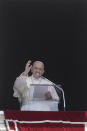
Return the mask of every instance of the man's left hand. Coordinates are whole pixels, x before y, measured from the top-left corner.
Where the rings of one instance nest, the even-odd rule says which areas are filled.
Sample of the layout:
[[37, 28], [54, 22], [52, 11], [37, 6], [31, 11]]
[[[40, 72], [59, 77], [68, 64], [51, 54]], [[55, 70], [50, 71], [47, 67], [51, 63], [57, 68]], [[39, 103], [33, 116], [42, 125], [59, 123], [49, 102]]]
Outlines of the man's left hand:
[[48, 100], [52, 99], [51, 93], [48, 91], [49, 92], [45, 93], [46, 100]]

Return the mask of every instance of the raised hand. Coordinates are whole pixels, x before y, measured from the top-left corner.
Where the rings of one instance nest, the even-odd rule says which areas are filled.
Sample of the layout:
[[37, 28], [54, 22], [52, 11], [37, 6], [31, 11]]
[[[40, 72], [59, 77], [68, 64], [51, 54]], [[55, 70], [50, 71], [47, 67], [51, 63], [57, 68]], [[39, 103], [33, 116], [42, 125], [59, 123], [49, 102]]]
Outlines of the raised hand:
[[28, 74], [30, 71], [32, 67], [31, 62], [31, 60], [28, 60], [27, 64], [26, 62], [25, 71], [24, 70], [23, 75], [28, 75]]

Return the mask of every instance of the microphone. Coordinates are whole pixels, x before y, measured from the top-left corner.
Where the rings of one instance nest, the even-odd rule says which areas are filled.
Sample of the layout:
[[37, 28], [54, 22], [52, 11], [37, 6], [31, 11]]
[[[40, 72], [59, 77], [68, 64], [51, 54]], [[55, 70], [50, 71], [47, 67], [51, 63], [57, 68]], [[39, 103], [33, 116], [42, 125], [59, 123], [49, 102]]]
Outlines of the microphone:
[[[34, 73], [37, 75], [36, 76], [40, 77], [49, 81], [48, 79], [44, 77], [40, 74], [38, 73]], [[52, 83], [52, 82], [51, 81], [51, 83]]]
[[41, 77], [41, 74], [37, 73], [35, 73], [36, 76]]

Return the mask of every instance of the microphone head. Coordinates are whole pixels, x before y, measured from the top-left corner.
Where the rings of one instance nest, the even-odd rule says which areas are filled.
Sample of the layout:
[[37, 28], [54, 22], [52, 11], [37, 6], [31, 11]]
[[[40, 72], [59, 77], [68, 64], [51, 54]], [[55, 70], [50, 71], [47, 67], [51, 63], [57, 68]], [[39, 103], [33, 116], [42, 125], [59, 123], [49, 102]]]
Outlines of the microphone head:
[[39, 73], [35, 73], [35, 75], [42, 78], [43, 79], [45, 79], [45, 77], [44, 77], [40, 74]]
[[41, 74], [37, 73], [36, 74], [35, 72], [36, 76], [41, 77]]

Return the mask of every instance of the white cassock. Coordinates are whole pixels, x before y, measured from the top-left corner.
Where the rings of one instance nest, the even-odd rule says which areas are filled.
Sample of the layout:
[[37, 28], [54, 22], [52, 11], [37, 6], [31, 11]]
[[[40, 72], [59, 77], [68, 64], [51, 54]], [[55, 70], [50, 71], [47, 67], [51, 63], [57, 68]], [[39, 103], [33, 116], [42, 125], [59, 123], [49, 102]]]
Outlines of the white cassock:
[[14, 92], [13, 96], [18, 98], [18, 99], [21, 104], [21, 110], [32, 111], [58, 111], [58, 107], [59, 97], [57, 93], [56, 92], [55, 88], [52, 86], [48, 86], [48, 90], [51, 94], [52, 98], [52, 100], [47, 100], [39, 101], [41, 100], [37, 101], [33, 100], [34, 88], [34, 87], [30, 85], [32, 84], [50, 84], [48, 85], [52, 84], [51, 81], [47, 81], [47, 80], [40, 77], [39, 79], [36, 79], [32, 76], [30, 76], [30, 77], [21, 75], [18, 77], [17, 78], [14, 83], [14, 87], [13, 88]]

